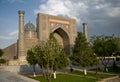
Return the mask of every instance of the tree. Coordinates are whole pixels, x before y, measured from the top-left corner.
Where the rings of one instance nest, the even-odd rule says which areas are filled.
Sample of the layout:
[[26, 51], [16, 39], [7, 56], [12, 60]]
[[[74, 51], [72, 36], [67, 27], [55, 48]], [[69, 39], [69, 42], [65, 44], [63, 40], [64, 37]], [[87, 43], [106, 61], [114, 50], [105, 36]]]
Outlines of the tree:
[[72, 62], [72, 64], [79, 66], [85, 67], [84, 68], [84, 74], [87, 75], [87, 72], [86, 67], [89, 66], [95, 65], [99, 62], [97, 62], [97, 58], [95, 54], [94, 56], [94, 53], [90, 45], [87, 41], [84, 35], [80, 32], [78, 32], [77, 39], [76, 37], [75, 44], [72, 51], [73, 51], [73, 54], [70, 58]]
[[114, 52], [113, 56], [117, 57], [115, 58], [117, 59], [113, 59], [113, 68], [114, 68], [118, 67], [116, 66], [120, 64], [115, 62], [120, 60], [119, 55], [120, 57], [120, 37], [115, 37], [114, 36], [113, 41], [115, 44], [117, 48], [116, 47], [116, 52]]
[[6, 62], [6, 60], [2, 58], [0, 60], [0, 64], [5, 64]]
[[114, 37], [114, 41], [117, 47], [116, 51], [116, 55], [119, 55], [120, 53], [120, 38], [118, 37]]
[[[2, 58], [0, 58], [0, 64], [5, 64], [6, 62], [6, 60]], [[4, 53], [2, 49], [0, 49], [0, 57], [2, 57]]]
[[58, 54], [58, 55], [55, 59], [53, 67], [54, 75], [54, 79], [56, 79], [56, 71], [57, 69], [61, 69], [69, 65], [69, 61], [64, 50], [61, 50], [60, 54]]
[[33, 73], [34, 77], [36, 77], [35, 70], [35, 65], [37, 64], [37, 60], [34, 53], [33, 49], [31, 47], [31, 49], [27, 51], [27, 60], [30, 65], [33, 65]]
[[51, 77], [53, 73], [54, 70], [55, 74], [54, 72], [54, 78], [56, 78], [56, 70], [59, 69], [66, 67], [69, 63], [66, 55], [63, 49], [59, 44], [53, 35], [54, 34], [50, 34], [49, 39], [47, 41], [43, 42], [41, 42], [33, 48], [33, 51], [38, 62], [38, 63], [42, 69], [43, 73], [43, 74], [47, 80], [49, 82], [51, 81]]
[[[93, 36], [91, 39], [92, 47], [94, 50], [95, 54], [97, 54], [97, 55], [101, 61], [105, 68], [105, 71], [109, 71], [107, 70], [107, 66], [108, 64], [110, 59], [109, 58], [115, 51], [116, 53], [117, 47], [115, 43], [114, 38], [113, 36], [108, 36], [102, 35], [100, 36]], [[107, 59], [105, 58], [108, 57]]]
[[0, 49], [0, 56], [1, 58], [4, 53], [2, 49]]

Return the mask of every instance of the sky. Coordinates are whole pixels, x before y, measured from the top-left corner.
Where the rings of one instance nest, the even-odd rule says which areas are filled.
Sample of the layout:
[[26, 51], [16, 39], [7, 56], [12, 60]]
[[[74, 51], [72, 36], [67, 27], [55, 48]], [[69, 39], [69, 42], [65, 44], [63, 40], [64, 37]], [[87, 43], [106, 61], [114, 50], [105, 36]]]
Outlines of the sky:
[[36, 27], [36, 21], [37, 13], [45, 13], [53, 15], [66, 17], [71, 18], [73, 18], [77, 20], [77, 31], [83, 32], [83, 28], [82, 23], [87, 23], [88, 27], [88, 34], [89, 38], [94, 35], [100, 35], [104, 34], [105, 35], [109, 35], [109, 36], [113, 34], [118, 37], [120, 37], [120, 0], [0, 0], [0, 48], [4, 48], [16, 42], [18, 38], [18, 12], [19, 10], [23, 10], [25, 11], [25, 15], [24, 20], [25, 18], [25, 24], [29, 22], [30, 20]]

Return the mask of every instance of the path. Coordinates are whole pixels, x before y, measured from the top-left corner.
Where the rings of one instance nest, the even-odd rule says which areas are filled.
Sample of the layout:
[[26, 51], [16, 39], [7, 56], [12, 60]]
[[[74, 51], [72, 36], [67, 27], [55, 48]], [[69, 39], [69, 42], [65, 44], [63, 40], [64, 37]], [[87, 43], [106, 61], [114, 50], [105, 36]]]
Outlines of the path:
[[5, 71], [2, 69], [0, 69], [0, 82], [38, 82], [38, 81], [31, 79], [21, 75], [14, 73], [10, 73], [12, 72]]

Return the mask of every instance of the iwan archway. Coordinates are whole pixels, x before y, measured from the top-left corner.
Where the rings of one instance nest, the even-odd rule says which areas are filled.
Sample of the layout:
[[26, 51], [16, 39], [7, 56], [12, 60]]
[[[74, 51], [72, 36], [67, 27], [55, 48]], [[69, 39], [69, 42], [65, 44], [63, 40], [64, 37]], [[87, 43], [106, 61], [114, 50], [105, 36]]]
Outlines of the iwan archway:
[[57, 40], [63, 47], [65, 51], [69, 56], [70, 52], [70, 47], [73, 46], [75, 39], [77, 35], [76, 26], [76, 20], [74, 19], [62, 17], [49, 15], [47, 14], [39, 13], [37, 16], [37, 32], [38, 40], [40, 41], [47, 40], [50, 34], [50, 33], [54, 33], [54, 35]]
[[63, 48], [67, 54], [70, 54], [70, 40], [68, 34], [60, 27], [58, 28], [57, 29], [53, 31], [54, 36], [57, 40], [58, 42]]

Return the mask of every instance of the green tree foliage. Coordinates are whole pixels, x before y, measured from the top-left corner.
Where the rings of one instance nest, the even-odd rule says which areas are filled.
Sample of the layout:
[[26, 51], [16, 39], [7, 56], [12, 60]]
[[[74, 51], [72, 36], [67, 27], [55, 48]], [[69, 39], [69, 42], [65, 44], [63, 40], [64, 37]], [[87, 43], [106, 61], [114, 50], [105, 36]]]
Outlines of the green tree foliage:
[[[98, 63], [96, 55], [94, 55], [94, 53], [90, 45], [87, 41], [84, 35], [80, 32], [78, 32], [77, 38], [76, 38], [74, 47], [73, 48], [73, 54], [70, 58], [72, 62], [72, 64], [79, 66], [83, 66], [86, 70], [86, 66], [90, 66], [95, 65]], [[85, 70], [84, 73], [86, 76]]]
[[95, 54], [98, 54], [96, 55], [100, 57], [99, 58], [104, 66], [105, 66], [105, 70], [107, 71], [107, 66], [109, 62], [109, 58], [107, 60], [106, 57], [109, 57], [113, 54], [112, 53], [116, 52], [118, 48], [117, 48], [114, 38], [114, 36], [106, 36], [102, 35], [100, 36], [93, 36], [91, 39], [92, 46], [94, 50]]
[[1, 48], [0, 51], [0, 58], [4, 53], [2, 49]]
[[114, 52], [116, 52], [117, 48], [117, 47], [114, 41], [115, 41], [113, 36], [106, 36], [103, 35], [99, 36], [94, 36], [91, 38], [91, 42], [93, 46], [92, 46], [94, 50], [95, 53], [99, 56], [109, 56]]
[[27, 60], [30, 65], [34, 65], [33, 66], [34, 73], [33, 71], [34, 77], [36, 76], [35, 71], [35, 65], [37, 64], [37, 60], [34, 53], [33, 49], [31, 49], [27, 51]]
[[120, 54], [120, 38], [119, 37], [115, 37], [114, 39], [115, 45], [116, 43], [117, 48], [116, 52], [119, 54], [116, 55]]
[[[116, 60], [113, 61], [113, 67], [116, 67], [117, 65], [120, 65], [120, 63], [116, 64], [116, 61], [120, 61], [120, 58], [118, 56], [120, 56], [120, 37], [116, 37], [114, 39], [115, 40], [115, 43], [117, 47], [117, 51], [116, 51], [115, 56], [116, 56]], [[115, 65], [116, 65], [116, 66]]]
[[[5, 64], [6, 62], [6, 60], [2, 58], [0, 58], [0, 64]], [[2, 57], [4, 53], [2, 49], [0, 49], [0, 57]]]
[[37, 60], [38, 65], [39, 64], [43, 71], [43, 73], [48, 82], [52, 81], [51, 80], [51, 77], [53, 73], [53, 71], [56, 71], [57, 69], [61, 69], [67, 66], [68, 66], [69, 63], [66, 55], [64, 51], [60, 45], [59, 45], [57, 41], [54, 37], [53, 34], [50, 34], [49, 39], [45, 42], [41, 42], [33, 48], [33, 53], [35, 56]]
[[60, 54], [57, 55], [59, 56], [56, 56], [54, 63], [53, 68], [54, 72], [56, 69], [61, 69], [69, 65], [69, 63], [68, 59], [64, 50], [61, 50]]
[[5, 64], [6, 62], [6, 60], [2, 58], [0, 60], [0, 64]]

